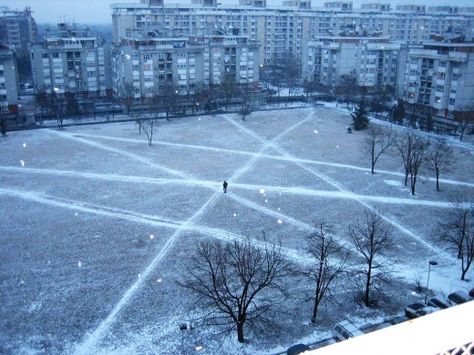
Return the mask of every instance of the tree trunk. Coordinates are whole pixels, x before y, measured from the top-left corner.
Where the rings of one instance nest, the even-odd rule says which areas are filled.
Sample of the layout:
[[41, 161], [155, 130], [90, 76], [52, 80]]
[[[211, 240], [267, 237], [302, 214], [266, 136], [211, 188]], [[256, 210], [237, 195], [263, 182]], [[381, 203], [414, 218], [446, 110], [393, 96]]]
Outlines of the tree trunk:
[[368, 271], [366, 283], [364, 299], [364, 302], [367, 307], [370, 307], [370, 302], [369, 295], [370, 289], [371, 271], [372, 267], [370, 264]]
[[316, 322], [318, 309], [319, 303], [318, 297], [315, 297], [313, 309], [313, 313], [312, 315], [311, 322], [314, 323]]
[[238, 322], [237, 322], [237, 328], [238, 340], [240, 343], [244, 342], [243, 324], [244, 323]]
[[375, 162], [372, 161], [371, 168], [371, 173], [374, 174], [375, 174]]
[[412, 178], [411, 181], [411, 192], [413, 196], [415, 195], [416, 181], [416, 176]]
[[439, 185], [439, 169], [436, 169], [436, 189], [439, 193], [440, 190]]
[[408, 175], [409, 173], [407, 169], [405, 169], [405, 178], [404, 185], [407, 186], [408, 182]]

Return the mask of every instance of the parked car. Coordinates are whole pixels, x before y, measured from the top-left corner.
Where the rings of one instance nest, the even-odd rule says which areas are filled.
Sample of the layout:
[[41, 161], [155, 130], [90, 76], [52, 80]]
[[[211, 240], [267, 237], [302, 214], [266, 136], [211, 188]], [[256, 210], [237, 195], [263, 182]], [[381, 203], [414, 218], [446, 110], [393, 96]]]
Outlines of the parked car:
[[414, 303], [405, 307], [405, 314], [408, 318], [412, 319], [420, 317], [430, 313], [432, 313], [438, 310], [438, 308], [430, 306], [420, 303]]
[[294, 345], [287, 349], [287, 355], [297, 355], [305, 352], [311, 349], [306, 345], [301, 343], [299, 344]]
[[450, 300], [452, 304], [457, 305], [470, 301], [474, 299], [465, 292], [463, 291], [457, 291], [453, 293], [452, 292], [449, 296], [448, 294], [448, 299]]
[[449, 307], [450, 307], [449, 301], [444, 298], [445, 297], [439, 296], [438, 296], [431, 298], [427, 303], [428, 305], [433, 307], [437, 307], [441, 309], [445, 309]]
[[393, 325], [399, 324], [408, 320], [410, 319], [405, 315], [400, 315], [402, 316], [398, 316], [390, 320], [390, 323]]
[[347, 320], [345, 320], [335, 325], [333, 332], [333, 333], [335, 337], [339, 340], [344, 340], [364, 334], [362, 331], [353, 324]]

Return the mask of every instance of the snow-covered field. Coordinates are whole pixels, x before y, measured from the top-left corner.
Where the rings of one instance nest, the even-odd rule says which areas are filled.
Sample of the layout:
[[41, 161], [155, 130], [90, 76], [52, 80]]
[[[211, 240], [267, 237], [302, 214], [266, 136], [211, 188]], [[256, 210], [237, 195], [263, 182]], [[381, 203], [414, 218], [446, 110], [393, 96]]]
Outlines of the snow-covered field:
[[[340, 110], [328, 108], [255, 112], [244, 123], [235, 115], [206, 116], [162, 121], [156, 126], [154, 145], [150, 148], [134, 123], [123, 123], [73, 127], [61, 132], [47, 129], [12, 133], [0, 141], [0, 243], [0, 353], [109, 353], [130, 354], [183, 353], [275, 353], [297, 342], [311, 343], [328, 336], [334, 324], [346, 318], [362, 322], [400, 313], [407, 303], [425, 297], [413, 293], [415, 281], [426, 283], [429, 259], [440, 263], [431, 271], [430, 288], [439, 293], [473, 288], [473, 282], [461, 282], [459, 261], [434, 241], [436, 222], [452, 207], [450, 196], [460, 192], [467, 200], [474, 201], [474, 151], [461, 146], [454, 147], [458, 165], [441, 184], [442, 191], [438, 193], [428, 175], [419, 183], [416, 197], [412, 197], [402, 182], [401, 161], [395, 156], [382, 156], [375, 175], [370, 174], [368, 160], [359, 148], [364, 132], [345, 133], [351, 118]], [[247, 333], [249, 341], [244, 345], [237, 344], [234, 335], [215, 335], [213, 329], [196, 327], [184, 332], [178, 328], [182, 322], [192, 322], [199, 313], [192, 297], [175, 283], [186, 275], [196, 244], [205, 238], [228, 240], [250, 236], [258, 243], [263, 230], [270, 242], [281, 242], [284, 254], [295, 267], [311, 262], [305, 251], [306, 239], [314, 219], [322, 217], [335, 224], [338, 240], [348, 244], [347, 228], [368, 209], [376, 211], [394, 228], [395, 248], [385, 254], [392, 268], [392, 281], [385, 289], [378, 308], [366, 309], [353, 301], [358, 290], [349, 276], [335, 291], [335, 300], [322, 308], [320, 324], [309, 323], [311, 304], [304, 301], [312, 287], [296, 276], [287, 280], [292, 296], [274, 317], [281, 329], [263, 334]], [[229, 181], [228, 194], [222, 192], [223, 179]], [[474, 280], [474, 271], [467, 276]]]

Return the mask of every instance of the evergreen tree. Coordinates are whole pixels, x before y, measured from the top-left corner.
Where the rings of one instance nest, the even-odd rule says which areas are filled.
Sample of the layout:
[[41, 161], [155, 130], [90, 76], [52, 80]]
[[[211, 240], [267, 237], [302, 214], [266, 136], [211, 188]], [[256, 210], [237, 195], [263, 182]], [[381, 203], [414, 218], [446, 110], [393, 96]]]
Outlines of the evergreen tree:
[[402, 123], [405, 115], [405, 111], [404, 102], [403, 100], [398, 100], [398, 102], [394, 109], [393, 114], [393, 121], [400, 124]]
[[66, 104], [66, 116], [70, 117], [74, 117], [80, 113], [79, 104], [76, 96], [72, 93], [69, 92], [65, 94]]
[[425, 126], [426, 131], [431, 132], [433, 131], [434, 127], [434, 122], [433, 118], [431, 114], [429, 114], [426, 119], [426, 128]]
[[369, 121], [368, 115], [368, 111], [365, 104], [363, 100], [362, 99], [359, 103], [357, 108], [355, 112], [351, 115], [353, 119], [353, 126], [356, 131], [362, 130], [368, 127]]

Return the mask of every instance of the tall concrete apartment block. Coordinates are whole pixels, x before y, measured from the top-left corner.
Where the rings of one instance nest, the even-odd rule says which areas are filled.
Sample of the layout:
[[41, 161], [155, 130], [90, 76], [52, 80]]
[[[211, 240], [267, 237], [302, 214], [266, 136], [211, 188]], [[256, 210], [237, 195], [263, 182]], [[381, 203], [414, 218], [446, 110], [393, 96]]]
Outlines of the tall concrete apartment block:
[[114, 91], [119, 95], [127, 94], [127, 88], [133, 88], [134, 98], [150, 97], [171, 84], [181, 94], [192, 93], [197, 85], [216, 85], [221, 83], [227, 74], [237, 83], [244, 84], [258, 81], [259, 68], [258, 45], [244, 36], [221, 34], [200, 35], [180, 37], [172, 37], [153, 31], [134, 34], [131, 38], [124, 38], [116, 48], [112, 57], [113, 85]]
[[474, 43], [429, 42], [424, 44], [421, 48], [413, 48], [408, 51], [403, 89], [403, 97], [410, 104], [418, 104], [435, 112], [437, 120], [449, 125], [457, 112], [469, 112], [474, 115]]
[[324, 8], [327, 9], [331, 10], [344, 12], [353, 10], [353, 5], [352, 1], [329, 1], [324, 3]]
[[125, 38], [134, 30], [158, 25], [165, 29], [171, 29], [183, 35], [191, 35], [204, 29], [215, 28], [227, 31], [236, 31], [260, 43], [260, 57], [264, 65], [285, 57], [286, 52], [292, 53], [298, 59], [302, 58], [308, 42], [318, 36], [339, 35], [348, 25], [363, 29], [370, 33], [378, 32], [394, 41], [401, 41], [411, 44], [420, 44], [429, 39], [432, 33], [456, 32], [461, 34], [474, 26], [474, 13], [459, 9], [458, 15], [433, 12], [426, 13], [426, 8], [420, 5], [407, 5], [391, 11], [387, 11], [385, 5], [379, 8], [355, 10], [350, 7], [351, 3], [346, 1], [332, 1], [324, 8], [316, 8], [261, 6], [216, 5], [211, 7], [195, 4], [184, 4], [163, 0], [160, 6], [144, 3], [112, 4], [113, 32], [113, 42], [120, 43], [121, 38]]
[[16, 58], [15, 53], [9, 48], [0, 45], [0, 110], [3, 112], [15, 112], [18, 104], [18, 96], [19, 82]]
[[267, 0], [239, 0], [239, 5], [242, 6], [261, 7], [263, 8], [267, 6], [266, 1]]
[[0, 43], [8, 46], [13, 49], [19, 54], [27, 54], [29, 45], [36, 40], [37, 34], [37, 26], [31, 11], [28, 7], [23, 11], [10, 10], [8, 7], [0, 6]]
[[311, 7], [311, 0], [284, 0], [283, 2], [283, 6], [286, 7], [292, 7], [300, 9], [310, 9]]
[[389, 11], [391, 10], [391, 6], [390, 3], [372, 2], [361, 3], [361, 8], [362, 10], [371, 11]]
[[53, 91], [62, 94], [69, 92], [81, 95], [104, 96], [111, 87], [110, 64], [110, 54], [108, 46], [104, 44], [103, 40], [95, 36], [91, 36], [87, 28], [81, 28], [59, 23], [57, 35], [53, 36], [46, 36], [43, 43], [33, 45], [31, 51], [32, 72], [36, 91], [44, 90], [49, 93]]
[[321, 36], [308, 43], [308, 50], [307, 55], [303, 63], [303, 74], [305, 78], [313, 79], [322, 84], [333, 88], [338, 82], [342, 75], [354, 75], [357, 81], [358, 85], [370, 88], [381, 86], [391, 86], [395, 88], [397, 77], [396, 75], [399, 55], [401, 44], [390, 42], [388, 37], [346, 36]]

